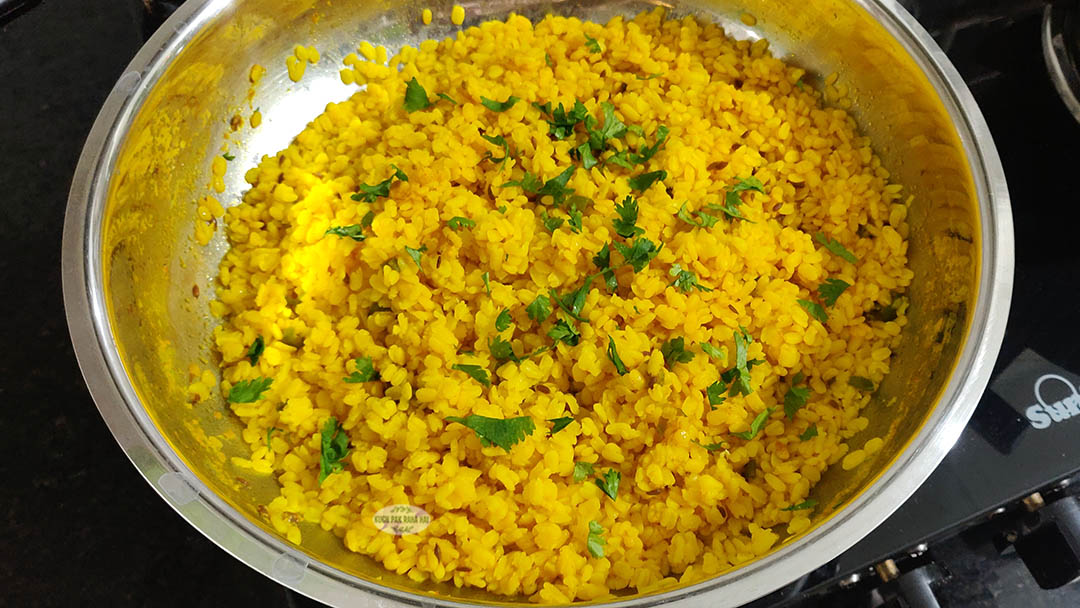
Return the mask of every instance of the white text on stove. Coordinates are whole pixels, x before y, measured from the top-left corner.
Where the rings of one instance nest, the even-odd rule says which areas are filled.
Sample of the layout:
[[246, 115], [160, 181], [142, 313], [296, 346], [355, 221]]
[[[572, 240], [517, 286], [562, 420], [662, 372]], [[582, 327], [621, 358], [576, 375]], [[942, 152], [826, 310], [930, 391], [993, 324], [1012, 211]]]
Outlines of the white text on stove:
[[[1062, 376], [1055, 374], [1047, 374], [1040, 377], [1034, 384], [1034, 392], [1038, 404], [1028, 407], [1025, 411], [1025, 415], [1035, 429], [1046, 429], [1053, 423], [1057, 423], [1075, 416], [1080, 416], [1080, 394], [1072, 383]], [[1044, 400], [1040, 391], [1042, 384], [1048, 380], [1056, 380], [1064, 384], [1071, 393], [1060, 400], [1048, 403]]]

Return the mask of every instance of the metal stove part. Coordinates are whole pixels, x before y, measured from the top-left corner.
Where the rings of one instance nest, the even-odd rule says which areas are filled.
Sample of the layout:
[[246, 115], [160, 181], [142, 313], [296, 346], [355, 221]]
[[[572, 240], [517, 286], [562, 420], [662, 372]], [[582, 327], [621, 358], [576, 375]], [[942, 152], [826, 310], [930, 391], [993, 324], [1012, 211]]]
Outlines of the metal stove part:
[[1055, 2], [1045, 8], [1042, 32], [1044, 57], [1053, 83], [1068, 109], [1076, 119], [1080, 122], [1080, 2], [1074, 0]]
[[[1031, 511], [1020, 523], [1014, 544], [1017, 553], [1025, 563], [1038, 585], [1044, 589], [1055, 589], [1080, 579], [1080, 501], [1074, 496], [1065, 496], [1041, 506], [1031, 507], [1044, 499], [1036, 493], [1023, 500], [1024, 508]], [[1031, 500], [1033, 496], [1038, 496], [1037, 500]]]
[[897, 581], [898, 594], [904, 601], [909, 608], [940, 608], [940, 604], [934, 592], [934, 587], [944, 580], [945, 576], [940, 567], [932, 562], [922, 566], [918, 567], [901, 575]]

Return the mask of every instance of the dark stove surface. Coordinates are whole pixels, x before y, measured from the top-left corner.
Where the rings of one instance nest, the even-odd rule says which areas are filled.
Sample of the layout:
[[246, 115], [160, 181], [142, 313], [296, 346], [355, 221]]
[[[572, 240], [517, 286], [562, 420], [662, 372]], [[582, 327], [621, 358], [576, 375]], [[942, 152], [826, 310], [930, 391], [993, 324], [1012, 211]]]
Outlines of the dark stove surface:
[[[266, 608], [315, 604], [271, 582], [218, 549], [173, 513], [133, 471], [99, 417], [83, 385], [68, 340], [60, 293], [60, 235], [68, 185], [85, 135], [109, 89], [168, 3], [148, 1], [155, 12], [147, 19], [141, 0], [55, 0], [37, 5], [0, 30], [0, 186], [4, 210], [0, 218], [0, 313], [6, 322], [0, 358], [0, 478], [7, 482], [0, 496], [0, 605], [258, 605]], [[831, 564], [758, 605], [849, 606], [899, 605], [891, 594], [919, 576], [931, 576], [941, 606], [1078, 606], [1080, 591], [1073, 586], [1043, 591], [1019, 559], [1033, 552], [1000, 541], [1011, 534], [1024, 539], [1033, 517], [1017, 502], [1041, 489], [1046, 513], [1066, 503], [1054, 484], [1080, 472], [1080, 453], [1072, 436], [1080, 430], [1080, 417], [1069, 419], [1071, 389], [1054, 377], [1039, 385], [1046, 407], [1032, 413], [1036, 382], [1050, 373], [1076, 386], [1080, 377], [1080, 333], [1076, 329], [1080, 202], [1073, 180], [1080, 160], [1080, 129], [1054, 91], [1043, 61], [1039, 28], [1045, 2], [1033, 0], [901, 0], [937, 38], [970, 85], [990, 125], [1010, 182], [1016, 231], [1016, 281], [1008, 329], [990, 388], [959, 442], [929, 481], [882, 526]], [[891, 558], [899, 578], [884, 586], [874, 567]]]

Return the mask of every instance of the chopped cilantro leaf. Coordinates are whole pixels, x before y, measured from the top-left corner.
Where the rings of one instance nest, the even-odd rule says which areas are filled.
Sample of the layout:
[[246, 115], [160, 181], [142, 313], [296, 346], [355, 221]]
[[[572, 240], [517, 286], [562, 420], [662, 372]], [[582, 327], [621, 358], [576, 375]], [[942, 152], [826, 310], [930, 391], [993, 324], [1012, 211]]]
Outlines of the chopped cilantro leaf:
[[350, 375], [344, 378], [344, 382], [349, 383], [361, 383], [379, 379], [379, 373], [374, 369], [372, 357], [361, 357], [354, 359], [355, 369]]
[[655, 183], [663, 180], [667, 178], [667, 172], [662, 170], [644, 173], [633, 177], [628, 182], [631, 189], [642, 192], [645, 191]]
[[331, 416], [325, 422], [321, 430], [320, 473], [317, 482], [320, 484], [331, 474], [344, 470], [344, 461], [349, 451], [349, 438], [335, 417]]
[[509, 181], [504, 183], [499, 187], [503, 188], [513, 186], [521, 187], [524, 192], [528, 194], [536, 194], [544, 185], [537, 176], [527, 171], [526, 171], [522, 179], [514, 181]]
[[783, 511], [788, 511], [807, 510], [815, 508], [817, 505], [817, 501], [813, 499], [808, 499], [803, 502], [786, 507], [781, 509]]
[[818, 432], [816, 425], [810, 425], [804, 432], [799, 435], [799, 439], [802, 441], [805, 441], [817, 436]]
[[362, 218], [360, 224], [361, 228], [367, 228], [371, 226], [373, 222], [375, 215], [374, 211], [369, 210]]
[[611, 164], [622, 167], [626, 169], [633, 169], [634, 165], [630, 162], [629, 157], [630, 153], [629, 150], [624, 149], [616, 152], [603, 161], [607, 164]]
[[560, 418], [548, 419], [548, 421], [553, 425], [549, 435], [553, 435], [566, 428], [569, 424], [573, 422], [575, 418], [569, 417], [558, 417]]
[[641, 272], [649, 263], [661, 250], [663, 246], [657, 247], [648, 239], [643, 237], [639, 237], [633, 243], [631, 247], [621, 243], [613, 243], [616, 249], [624, 259], [624, 262], [632, 266], [635, 272]]
[[583, 226], [583, 216], [581, 211], [575, 207], [568, 210], [569, 218], [567, 224], [571, 231], [576, 234], [580, 234]]
[[565, 220], [557, 217], [549, 216], [546, 210], [541, 212], [541, 220], [544, 228], [553, 233], [563, 224]]
[[471, 228], [476, 226], [476, 222], [468, 218], [456, 216], [448, 220], [447, 224], [452, 230], [457, 231], [467, 228]]
[[508, 309], [503, 309], [496, 317], [495, 325], [496, 331], [501, 332], [509, 328], [512, 322], [512, 317]]
[[227, 161], [231, 161], [235, 159], [235, 156], [229, 153], [225, 153], [221, 156]]
[[707, 444], [703, 444], [695, 440], [692, 442], [710, 452], [711, 452], [723, 449], [726, 445], [722, 442], [713, 443]]
[[460, 104], [455, 100], [451, 97], [445, 93], [438, 93], [437, 96], [439, 98], [448, 101], [456, 106]]
[[651, 160], [664, 144], [670, 132], [664, 124], [657, 127], [656, 138], [652, 146], [644, 146], [635, 154], [629, 155], [629, 161], [638, 164], [644, 164]]
[[750, 430], [738, 433], [734, 433], [735, 436], [748, 441], [757, 436], [765, 425], [774, 408], [769, 408], [757, 415], [751, 424]]
[[419, 248], [420, 249], [415, 249], [408, 246], [404, 246], [406, 251], [416, 264], [418, 268], [422, 270], [421, 261], [422, 253], [426, 251], [427, 249], [426, 245]]
[[545, 62], [548, 67], [554, 67], [554, 64], [552, 59], [549, 53], [545, 53]]
[[582, 162], [583, 166], [586, 170], [590, 169], [596, 166], [599, 162], [593, 154], [591, 146], [588, 142], [584, 142], [575, 149]]
[[585, 37], [585, 45], [588, 50], [593, 53], [598, 53], [602, 52], [602, 48], [600, 44], [597, 40], [586, 34]]
[[257, 336], [249, 348], [246, 355], [248, 358], [251, 365], [255, 367], [265, 349], [265, 342], [261, 335]]
[[800, 299], [796, 302], [809, 314], [822, 323], [826, 323], [828, 320], [827, 314], [821, 305], [811, 301]]
[[407, 112], [411, 113], [420, 110], [428, 109], [432, 104], [427, 95], [426, 91], [419, 83], [414, 76], [407, 84], [404, 101], [404, 107]]
[[268, 450], [272, 450], [271, 441], [272, 434], [275, 432], [280, 432], [283, 430], [275, 426], [271, 426], [271, 427], [267, 429], [266, 436], [266, 444]]
[[754, 176], [751, 176], [746, 178], [736, 178], [736, 183], [730, 190], [737, 194], [744, 191], [755, 191], [760, 193], [764, 193], [764, 184]]
[[609, 342], [607, 350], [607, 355], [614, 365], [616, 370], [619, 375], [624, 375], [628, 373], [628, 370], [622, 360], [618, 353], [616, 345], [612, 337], [609, 335]]
[[591, 283], [595, 275], [590, 275], [585, 281], [582, 287], [563, 296], [559, 296], [554, 289], [549, 290], [552, 300], [568, 314], [578, 321], [586, 320], [580, 316], [585, 304], [590, 288]]
[[559, 319], [551, 328], [546, 335], [557, 342], [561, 341], [571, 346], [576, 346], [580, 340], [580, 332], [573, 326], [563, 319]]
[[711, 204], [706, 206], [710, 209], [723, 212], [731, 218], [749, 221], [739, 210], [739, 206], [743, 204], [740, 193], [746, 191], [751, 191], [764, 192], [764, 185], [756, 178], [751, 176], [746, 178], [736, 178], [735, 184], [725, 192], [725, 205], [721, 205]]
[[684, 293], [688, 293], [695, 289], [701, 291], [710, 292], [714, 290], [699, 283], [695, 273], [682, 269], [679, 264], [673, 264], [669, 271], [669, 275], [675, 277], [674, 281], [670, 283]]
[[646, 76], [636, 75], [637, 80], [651, 80], [656, 78], [662, 75], [661, 73], [653, 73]]
[[371, 203], [375, 202], [378, 197], [389, 197], [390, 186], [395, 178], [401, 181], [408, 181], [407, 175], [399, 168], [391, 164], [395, 171], [391, 176], [385, 180], [374, 185], [360, 184], [358, 193], [353, 194], [351, 198], [355, 201]]
[[848, 384], [858, 390], [865, 392], [873, 392], [875, 389], [875, 385], [873, 381], [865, 377], [852, 375], [848, 380]]
[[724, 394], [728, 389], [727, 385], [723, 380], [719, 380], [706, 387], [706, 395], [710, 406], [714, 406], [722, 404], [725, 400]]
[[795, 413], [807, 403], [811, 392], [809, 387], [801, 387], [792, 385], [785, 394], [784, 401], [784, 408], [785, 416], [790, 419], [794, 417]]
[[605, 243], [605, 245], [594, 255], [593, 260], [594, 265], [601, 271], [600, 274], [603, 278], [608, 289], [614, 293], [618, 288], [618, 282], [615, 273], [610, 264], [610, 249], [609, 244]]
[[526, 312], [530, 319], [540, 324], [549, 317], [551, 313], [551, 303], [547, 296], [543, 294], [538, 294], [531, 304], [526, 307]]
[[614, 469], [608, 469], [601, 477], [594, 480], [594, 482], [611, 500], [616, 500], [621, 478], [621, 473]]
[[595, 474], [595, 469], [593, 463], [583, 462], [574, 462], [573, 476], [572, 476], [574, 483], [579, 483], [583, 481], [587, 478]]
[[514, 106], [520, 100], [518, 97], [511, 95], [503, 102], [494, 101], [485, 97], [481, 97], [481, 103], [488, 109], [495, 112], [502, 112], [507, 110]]
[[702, 350], [709, 356], [714, 359], [720, 359], [724, 358], [724, 353], [722, 348], [717, 348], [706, 342], [702, 342], [701, 345]]
[[[690, 213], [686, 208], [686, 203], [683, 204], [677, 213], [678, 219], [693, 226], [707, 229], [713, 227], [719, 220], [719, 218], [701, 211]], [[695, 220], [693, 216], [698, 216]]]
[[858, 263], [858, 258], [844, 247], [840, 242], [829, 238], [823, 233], [820, 232], [815, 235], [815, 239], [827, 249], [834, 254], [853, 264]]
[[445, 417], [446, 422], [457, 422], [474, 431], [485, 447], [495, 445], [509, 452], [512, 446], [522, 441], [535, 430], [535, 425], [531, 418], [527, 416], [505, 419], [501, 419], [471, 414], [463, 418], [459, 417]]
[[546, 119], [549, 124], [549, 135], [557, 140], [562, 140], [571, 136], [574, 132], [576, 125], [584, 121], [589, 114], [587, 109], [581, 101], [575, 101], [571, 110], [567, 111], [561, 102], [557, 108], [553, 109], [550, 102], [543, 104], [534, 103], [534, 107], [550, 118]]
[[363, 228], [359, 223], [347, 226], [338, 226], [329, 228], [324, 234], [350, 238], [355, 241], [360, 242], [364, 241], [367, 237], [363, 233]]
[[842, 280], [833, 278], [829, 278], [818, 286], [818, 293], [827, 308], [834, 306], [840, 295], [851, 285]]
[[685, 342], [683, 337], [678, 337], [666, 341], [661, 347], [661, 352], [665, 362], [665, 366], [670, 370], [675, 363], [688, 363], [693, 360], [695, 354], [684, 348]]
[[577, 166], [571, 165], [559, 175], [546, 181], [543, 186], [535, 193], [541, 196], [552, 196], [556, 205], [560, 205], [574, 190], [566, 186], [568, 182], [575, 170]]
[[600, 129], [595, 128], [597, 120], [590, 115], [585, 118], [586, 129], [589, 135], [589, 144], [593, 150], [599, 151], [603, 150], [608, 140], [623, 137], [627, 132], [627, 127], [615, 114], [615, 107], [609, 102], [603, 102], [600, 107], [603, 114], [603, 125]]
[[487, 294], [490, 296], [491, 294], [491, 290], [489, 276], [489, 272], [484, 272], [482, 275], [482, 279], [486, 289]]
[[613, 225], [617, 234], [622, 237], [628, 239], [643, 234], [645, 230], [635, 225], [639, 215], [639, 209], [638, 202], [631, 196], [626, 196], [622, 203], [618, 203], [615, 208], [618, 218], [613, 220]]
[[473, 364], [453, 364], [452, 369], [464, 372], [478, 382], [485, 386], [491, 386], [491, 384], [487, 370], [481, 366]]
[[730, 393], [740, 393], [748, 396], [753, 390], [750, 383], [751, 379], [750, 369], [756, 361], [748, 361], [748, 347], [753, 342], [746, 330], [740, 327], [740, 331], [734, 333], [734, 338], [736, 345], [736, 365], [722, 374], [722, 379], [731, 384]]
[[598, 558], [604, 557], [604, 548], [606, 541], [602, 536], [604, 529], [599, 523], [594, 520], [589, 522], [588, 527], [589, 529], [587, 537], [587, 550], [593, 557]]
[[503, 151], [503, 158], [495, 158], [491, 152], [488, 152], [485, 158], [493, 161], [498, 164], [504, 163], [511, 155], [509, 145], [504, 136], [500, 135], [496, 136], [491, 136], [481, 133], [481, 137], [491, 144], [502, 147]]
[[257, 377], [257, 378], [241, 381], [232, 386], [228, 395], [227, 400], [232, 403], [252, 403], [262, 398], [264, 392], [269, 389], [272, 383], [272, 379], [267, 377]]
[[512, 344], [499, 336], [489, 341], [489, 350], [492, 358], [499, 362], [509, 361], [520, 362], [521, 360], [514, 352]]

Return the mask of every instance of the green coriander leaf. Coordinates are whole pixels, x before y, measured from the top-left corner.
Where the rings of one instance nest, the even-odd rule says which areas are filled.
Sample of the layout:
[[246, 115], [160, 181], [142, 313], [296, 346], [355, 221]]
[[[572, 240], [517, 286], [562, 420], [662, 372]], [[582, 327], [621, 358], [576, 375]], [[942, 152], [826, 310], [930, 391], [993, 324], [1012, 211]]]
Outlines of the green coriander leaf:
[[452, 230], [457, 231], [467, 228], [471, 228], [476, 226], [476, 222], [468, 218], [459, 216], [455, 216], [448, 220], [447, 224]]
[[557, 108], [553, 109], [550, 102], [543, 104], [532, 104], [544, 114], [550, 118], [546, 119], [549, 124], [549, 135], [557, 140], [562, 140], [571, 136], [574, 132], [576, 125], [584, 121], [589, 114], [587, 109], [581, 101], [576, 101], [570, 111], [566, 110], [561, 102]]
[[628, 373], [628, 370], [618, 354], [617, 348], [613, 338], [609, 335], [609, 342], [607, 350], [607, 355], [614, 365], [616, 370], [619, 375], [624, 375]]
[[512, 317], [508, 309], [503, 309], [497, 316], [495, 323], [496, 331], [501, 332], [509, 328], [512, 322]]
[[630, 162], [629, 157], [630, 153], [629, 150], [624, 149], [616, 152], [603, 161], [607, 164], [611, 164], [622, 167], [626, 169], [633, 169], [634, 165]]
[[404, 246], [406, 251], [416, 264], [418, 268], [422, 270], [421, 261], [422, 253], [426, 251], [427, 249], [426, 245], [419, 248], [420, 249], [415, 249], [408, 246]]
[[714, 359], [720, 359], [724, 358], [724, 352], [722, 348], [717, 348], [706, 342], [702, 342], [701, 345], [702, 350], [709, 356]]
[[826, 323], [828, 319], [827, 313], [821, 305], [811, 301], [800, 299], [796, 302], [809, 314], [822, 323]]
[[600, 107], [603, 114], [603, 126], [598, 129], [594, 128], [597, 121], [591, 116], [587, 116], [585, 120], [586, 128], [589, 135], [589, 144], [593, 150], [600, 151], [604, 149], [607, 140], [622, 137], [627, 133], [627, 127], [615, 114], [615, 107], [609, 102], [603, 102]]
[[581, 211], [576, 208], [569, 209], [569, 218], [567, 224], [571, 231], [576, 234], [580, 234], [583, 227], [583, 216]]
[[764, 186], [762, 182], [755, 177], [751, 176], [746, 178], [736, 178], [736, 184], [730, 189], [737, 194], [744, 191], [755, 191], [760, 193], [764, 193]]
[[789, 506], [780, 510], [784, 511], [788, 511], [807, 510], [815, 508], [818, 504], [816, 500], [812, 499], [808, 499], [800, 503]]
[[488, 109], [495, 112], [502, 112], [507, 110], [514, 106], [520, 99], [517, 97], [510, 95], [505, 102], [494, 101], [485, 97], [481, 97], [481, 103]]
[[548, 422], [552, 423], [553, 425], [549, 435], [553, 435], [566, 428], [569, 424], [573, 422], [575, 418], [569, 417], [559, 417], [561, 418], [548, 419]]
[[585, 142], [578, 146], [575, 150], [582, 161], [583, 167], [587, 170], [593, 168], [599, 163], [593, 154], [592, 149], [589, 143]]
[[858, 258], [843, 246], [840, 242], [829, 238], [820, 232], [815, 235], [815, 240], [821, 244], [827, 249], [834, 254], [853, 264], [858, 263]]
[[587, 550], [594, 558], [604, 558], [604, 548], [606, 541], [602, 536], [604, 529], [597, 521], [589, 521], [589, 530], [587, 538]]
[[522, 441], [535, 430], [535, 425], [531, 418], [527, 416], [505, 419], [501, 419], [471, 414], [463, 418], [457, 417], [448, 417], [444, 419], [448, 422], [457, 422], [473, 430], [484, 446], [496, 445], [509, 452], [513, 445]]
[[374, 369], [372, 357], [361, 357], [354, 359], [355, 369], [350, 375], [344, 378], [344, 382], [349, 383], [361, 383], [379, 379], [379, 373]]
[[722, 404], [725, 400], [724, 394], [728, 389], [727, 385], [723, 380], [719, 380], [706, 387], [706, 393], [710, 406], [714, 406]]
[[493, 358], [498, 362], [512, 361], [517, 362], [522, 361], [514, 352], [512, 344], [498, 336], [489, 341], [489, 351]]
[[503, 158], [495, 158], [493, 154], [489, 152], [487, 153], [486, 158], [498, 164], [504, 163], [510, 156], [510, 147], [504, 136], [500, 135], [496, 136], [491, 136], [481, 133], [481, 137], [491, 144], [502, 147], [503, 151]]
[[875, 385], [873, 381], [865, 377], [852, 375], [848, 380], [848, 384], [858, 390], [865, 392], [873, 392], [875, 389]]
[[404, 109], [410, 113], [420, 110], [428, 109], [432, 104], [427, 95], [426, 91], [419, 83], [414, 76], [407, 84], [404, 101]]
[[687, 270], [683, 270], [679, 264], [674, 264], [669, 271], [669, 275], [675, 277], [674, 281], [670, 283], [684, 293], [688, 293], [696, 289], [700, 291], [710, 292], [714, 289], [703, 286], [699, 283], [695, 273]]
[[698, 219], [700, 223], [701, 227], [708, 229], [708, 228], [712, 228], [715, 224], [719, 222], [719, 218], [709, 214], [699, 211], [694, 214]]
[[228, 395], [227, 400], [232, 403], [252, 403], [257, 401], [262, 398], [264, 392], [269, 389], [272, 383], [272, 379], [267, 377], [257, 377], [257, 378], [241, 381], [232, 386]]
[[621, 243], [613, 243], [616, 249], [624, 259], [625, 263], [630, 265], [634, 268], [635, 272], [641, 272], [649, 263], [661, 250], [663, 246], [657, 247], [648, 239], [643, 237], [639, 237], [634, 242], [632, 246], [627, 246]]
[[637, 80], [651, 80], [656, 78], [662, 75], [661, 73], [653, 73], [647, 76], [636, 75]]
[[585, 37], [585, 45], [588, 50], [593, 53], [602, 53], [602, 48], [600, 44], [597, 40], [586, 34]]
[[818, 293], [827, 308], [834, 306], [840, 295], [851, 285], [842, 280], [833, 278], [829, 278], [818, 286]]
[[548, 67], [554, 67], [554, 63], [550, 55], [551, 54], [545, 53], [545, 62]]
[[225, 153], [221, 155], [226, 161], [230, 161], [235, 160], [235, 156], [229, 153]]
[[563, 296], [559, 296], [554, 289], [550, 289], [549, 293], [553, 301], [568, 314], [575, 319], [579, 321], [586, 321], [580, 315], [585, 304], [590, 288], [591, 283], [596, 275], [590, 275], [585, 281], [582, 287]]
[[456, 106], [460, 104], [455, 100], [451, 97], [445, 93], [438, 93], [437, 96], [439, 98], [448, 101]]
[[816, 425], [811, 425], [801, 434], [799, 436], [800, 441], [805, 441], [817, 436], [818, 432]]
[[390, 166], [395, 170], [393, 176], [399, 180], [404, 182], [408, 182], [409, 178], [405, 172], [395, 165], [391, 164]]
[[629, 239], [639, 235], [644, 234], [644, 230], [636, 225], [639, 214], [639, 209], [638, 202], [631, 196], [626, 196], [622, 202], [617, 204], [615, 208], [618, 218], [613, 220], [613, 225], [617, 234], [622, 237]]
[[667, 178], [667, 172], [663, 170], [659, 170], [638, 175], [630, 178], [629, 183], [630, 188], [636, 191], [644, 192], [655, 183], [663, 180]]
[[265, 342], [260, 334], [252, 343], [247, 352], [247, 356], [251, 365], [255, 367], [265, 349]]
[[601, 271], [600, 274], [602, 276], [609, 291], [613, 293], [617, 291], [618, 287], [618, 282], [614, 271], [611, 267], [610, 256], [610, 249], [609, 244], [605, 243], [605, 245], [594, 255], [593, 260], [594, 265]]
[[612, 500], [616, 500], [621, 478], [621, 473], [614, 469], [608, 469], [602, 477], [594, 480], [595, 484]]
[[272, 450], [271, 443], [271, 438], [273, 433], [282, 431], [283, 430], [275, 426], [271, 426], [267, 431], [266, 436], [266, 444], [268, 450]]
[[641, 138], [645, 138], [645, 133], [643, 128], [637, 125], [627, 125], [627, 132], [634, 134]]
[[587, 478], [595, 474], [594, 464], [586, 462], [575, 462], [572, 477], [574, 483], [579, 483], [583, 481]]
[[653, 145], [642, 147], [638, 153], [629, 156], [630, 161], [637, 164], [644, 164], [651, 160], [664, 144], [670, 132], [664, 124], [657, 127], [656, 138]]
[[330, 417], [325, 422], [321, 430], [320, 473], [317, 482], [320, 484], [331, 474], [344, 470], [344, 461], [349, 451], [349, 441], [348, 436], [335, 417]]
[[574, 189], [566, 186], [576, 168], [575, 164], [570, 166], [555, 178], [547, 180], [541, 188], [535, 193], [541, 196], [552, 196], [556, 206], [560, 205], [570, 195], [574, 192]]
[[580, 332], [573, 326], [563, 319], [559, 319], [546, 334], [556, 342], [563, 342], [571, 346], [576, 346], [580, 340]]
[[790, 419], [794, 418], [795, 413], [807, 403], [811, 393], [810, 388], [804, 387], [791, 386], [786, 393], [784, 399], [784, 408], [785, 416]]
[[750, 430], [738, 433], [734, 433], [735, 436], [748, 441], [757, 436], [765, 425], [774, 408], [769, 408], [758, 414], [752, 422]]
[[362, 225], [356, 224], [346, 226], [338, 226], [329, 228], [323, 235], [331, 235], [350, 238], [355, 241], [360, 242], [364, 241], [367, 237], [362, 233], [363, 229]]
[[482, 275], [482, 279], [485, 285], [486, 291], [489, 296], [491, 295], [491, 290], [489, 276], [489, 272], [484, 272]]
[[390, 193], [390, 186], [395, 178], [401, 181], [408, 181], [407, 175], [400, 169], [394, 165], [391, 165], [395, 170], [393, 175], [385, 180], [374, 185], [361, 184], [358, 186], [359, 192], [351, 195], [351, 199], [355, 201], [371, 203], [375, 202], [378, 197], [388, 197]]
[[374, 211], [369, 210], [363, 217], [361, 220], [360, 225], [363, 228], [367, 228], [371, 226], [373, 222], [375, 215]]
[[703, 444], [695, 440], [692, 442], [710, 452], [711, 452], [723, 449], [726, 445], [722, 442], [713, 443], [707, 444]]
[[478, 382], [485, 386], [491, 386], [491, 384], [487, 370], [481, 366], [473, 364], [453, 364], [452, 369], [464, 372]]
[[800, 77], [800, 79], [796, 81], [795, 85], [801, 90], [805, 90], [805, 86], [803, 81]]
[[685, 342], [683, 337], [678, 337], [666, 341], [661, 347], [661, 352], [665, 362], [665, 366], [670, 370], [675, 363], [688, 363], [694, 359], [694, 353], [687, 351], [684, 347]]
[[541, 212], [541, 220], [545, 229], [552, 233], [556, 230], [563, 224], [565, 220], [557, 217], [549, 216], [546, 210]]
[[540, 324], [549, 317], [551, 313], [551, 303], [547, 296], [543, 294], [538, 294], [531, 304], [526, 307], [526, 311], [530, 319]]
[[511, 181], [503, 183], [500, 188], [515, 186], [521, 187], [524, 192], [528, 194], [534, 194], [540, 191], [540, 190], [544, 185], [537, 176], [526, 171], [522, 179], [515, 181]]

